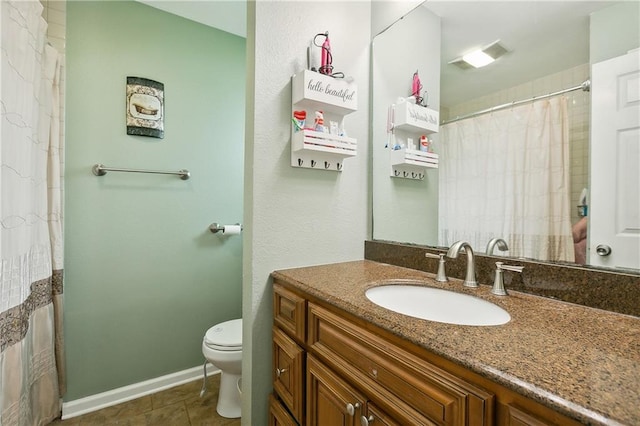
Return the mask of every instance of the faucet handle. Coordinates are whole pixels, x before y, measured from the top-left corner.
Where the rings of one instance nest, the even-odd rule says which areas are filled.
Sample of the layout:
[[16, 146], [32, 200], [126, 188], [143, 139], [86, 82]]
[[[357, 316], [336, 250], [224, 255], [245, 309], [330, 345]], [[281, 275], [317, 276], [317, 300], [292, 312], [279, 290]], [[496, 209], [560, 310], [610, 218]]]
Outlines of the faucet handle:
[[503, 273], [504, 270], [521, 273], [525, 267], [522, 266], [508, 265], [501, 262], [496, 262], [496, 270], [494, 283], [493, 287], [491, 291], [493, 294], [503, 296], [508, 295], [504, 286]]
[[433, 254], [426, 251], [425, 256], [427, 258], [439, 258], [438, 268], [435, 280], [439, 282], [449, 282], [445, 269], [445, 253]]

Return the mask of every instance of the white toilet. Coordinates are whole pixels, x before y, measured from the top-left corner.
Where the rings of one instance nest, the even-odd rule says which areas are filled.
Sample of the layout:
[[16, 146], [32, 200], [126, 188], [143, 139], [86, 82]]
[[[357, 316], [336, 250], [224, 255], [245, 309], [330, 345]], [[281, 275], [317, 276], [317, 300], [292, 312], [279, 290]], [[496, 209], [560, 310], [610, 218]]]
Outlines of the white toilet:
[[242, 319], [235, 319], [218, 324], [208, 329], [203, 339], [202, 348], [203, 354], [207, 361], [221, 370], [220, 386], [217, 406], [216, 410], [220, 416], [227, 418], [241, 418], [241, 400], [238, 385], [241, 378], [242, 343]]

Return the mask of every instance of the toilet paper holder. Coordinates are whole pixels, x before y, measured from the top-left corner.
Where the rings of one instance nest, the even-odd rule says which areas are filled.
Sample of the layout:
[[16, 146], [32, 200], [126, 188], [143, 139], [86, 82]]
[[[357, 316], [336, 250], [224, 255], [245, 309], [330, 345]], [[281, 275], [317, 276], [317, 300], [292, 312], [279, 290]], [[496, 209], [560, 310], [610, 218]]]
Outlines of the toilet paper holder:
[[[209, 230], [213, 233], [216, 233], [222, 231], [224, 234], [225, 226], [231, 226], [229, 225], [224, 225], [217, 223], [213, 223], [209, 226]], [[242, 231], [243, 229], [242, 224], [238, 223], [233, 224], [236, 226], [240, 226], [240, 230]]]

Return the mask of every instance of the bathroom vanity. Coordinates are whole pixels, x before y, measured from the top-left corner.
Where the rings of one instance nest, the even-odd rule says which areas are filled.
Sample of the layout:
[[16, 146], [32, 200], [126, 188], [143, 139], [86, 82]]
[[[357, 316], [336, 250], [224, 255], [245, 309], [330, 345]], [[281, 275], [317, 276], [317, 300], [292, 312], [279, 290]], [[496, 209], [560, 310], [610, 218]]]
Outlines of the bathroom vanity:
[[[525, 425], [640, 424], [640, 319], [513, 291], [506, 297], [491, 295], [489, 286], [472, 289], [463, 288], [461, 280], [453, 279], [447, 283], [436, 283], [434, 274], [372, 261], [360, 261], [285, 270], [274, 272], [273, 389], [270, 402], [270, 425]], [[365, 297], [365, 290], [401, 278], [422, 285], [474, 295], [500, 306], [511, 314], [511, 321], [501, 326], [465, 326], [427, 321], [399, 314], [376, 305]]]

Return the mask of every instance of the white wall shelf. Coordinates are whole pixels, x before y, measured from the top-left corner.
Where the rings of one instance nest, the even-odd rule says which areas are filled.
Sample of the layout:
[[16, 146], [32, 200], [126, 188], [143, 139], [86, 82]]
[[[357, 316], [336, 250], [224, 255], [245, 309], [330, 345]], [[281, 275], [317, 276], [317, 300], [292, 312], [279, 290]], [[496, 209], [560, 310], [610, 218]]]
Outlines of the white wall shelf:
[[439, 112], [407, 101], [395, 105], [394, 120], [394, 129], [404, 130], [415, 133], [429, 134], [438, 132], [439, 126]]
[[343, 159], [357, 155], [357, 139], [304, 129], [301, 131], [295, 132], [292, 136], [292, 166], [297, 167], [323, 169], [341, 171]]
[[394, 142], [399, 144], [401, 149], [390, 149], [390, 177], [423, 180], [426, 174], [426, 169], [438, 169], [438, 154], [416, 149], [411, 140], [415, 142], [420, 148], [421, 138], [429, 134], [437, 133], [439, 129], [439, 112], [408, 101], [405, 101], [392, 105], [390, 113], [390, 128], [393, 133]]
[[306, 119], [305, 128], [301, 130], [292, 124], [291, 149], [291, 166], [295, 167], [337, 171], [342, 171], [344, 159], [357, 155], [357, 139], [313, 130], [315, 111], [322, 111], [324, 116], [324, 124], [329, 130], [331, 121], [337, 122], [340, 129], [344, 129], [344, 116], [357, 110], [357, 84], [338, 79], [305, 69], [292, 77], [292, 117], [294, 111], [306, 110]]
[[398, 150], [390, 150], [390, 162], [391, 166], [390, 177], [413, 179], [421, 180], [424, 179], [427, 169], [438, 168], [438, 154], [408, 149], [402, 149]]

